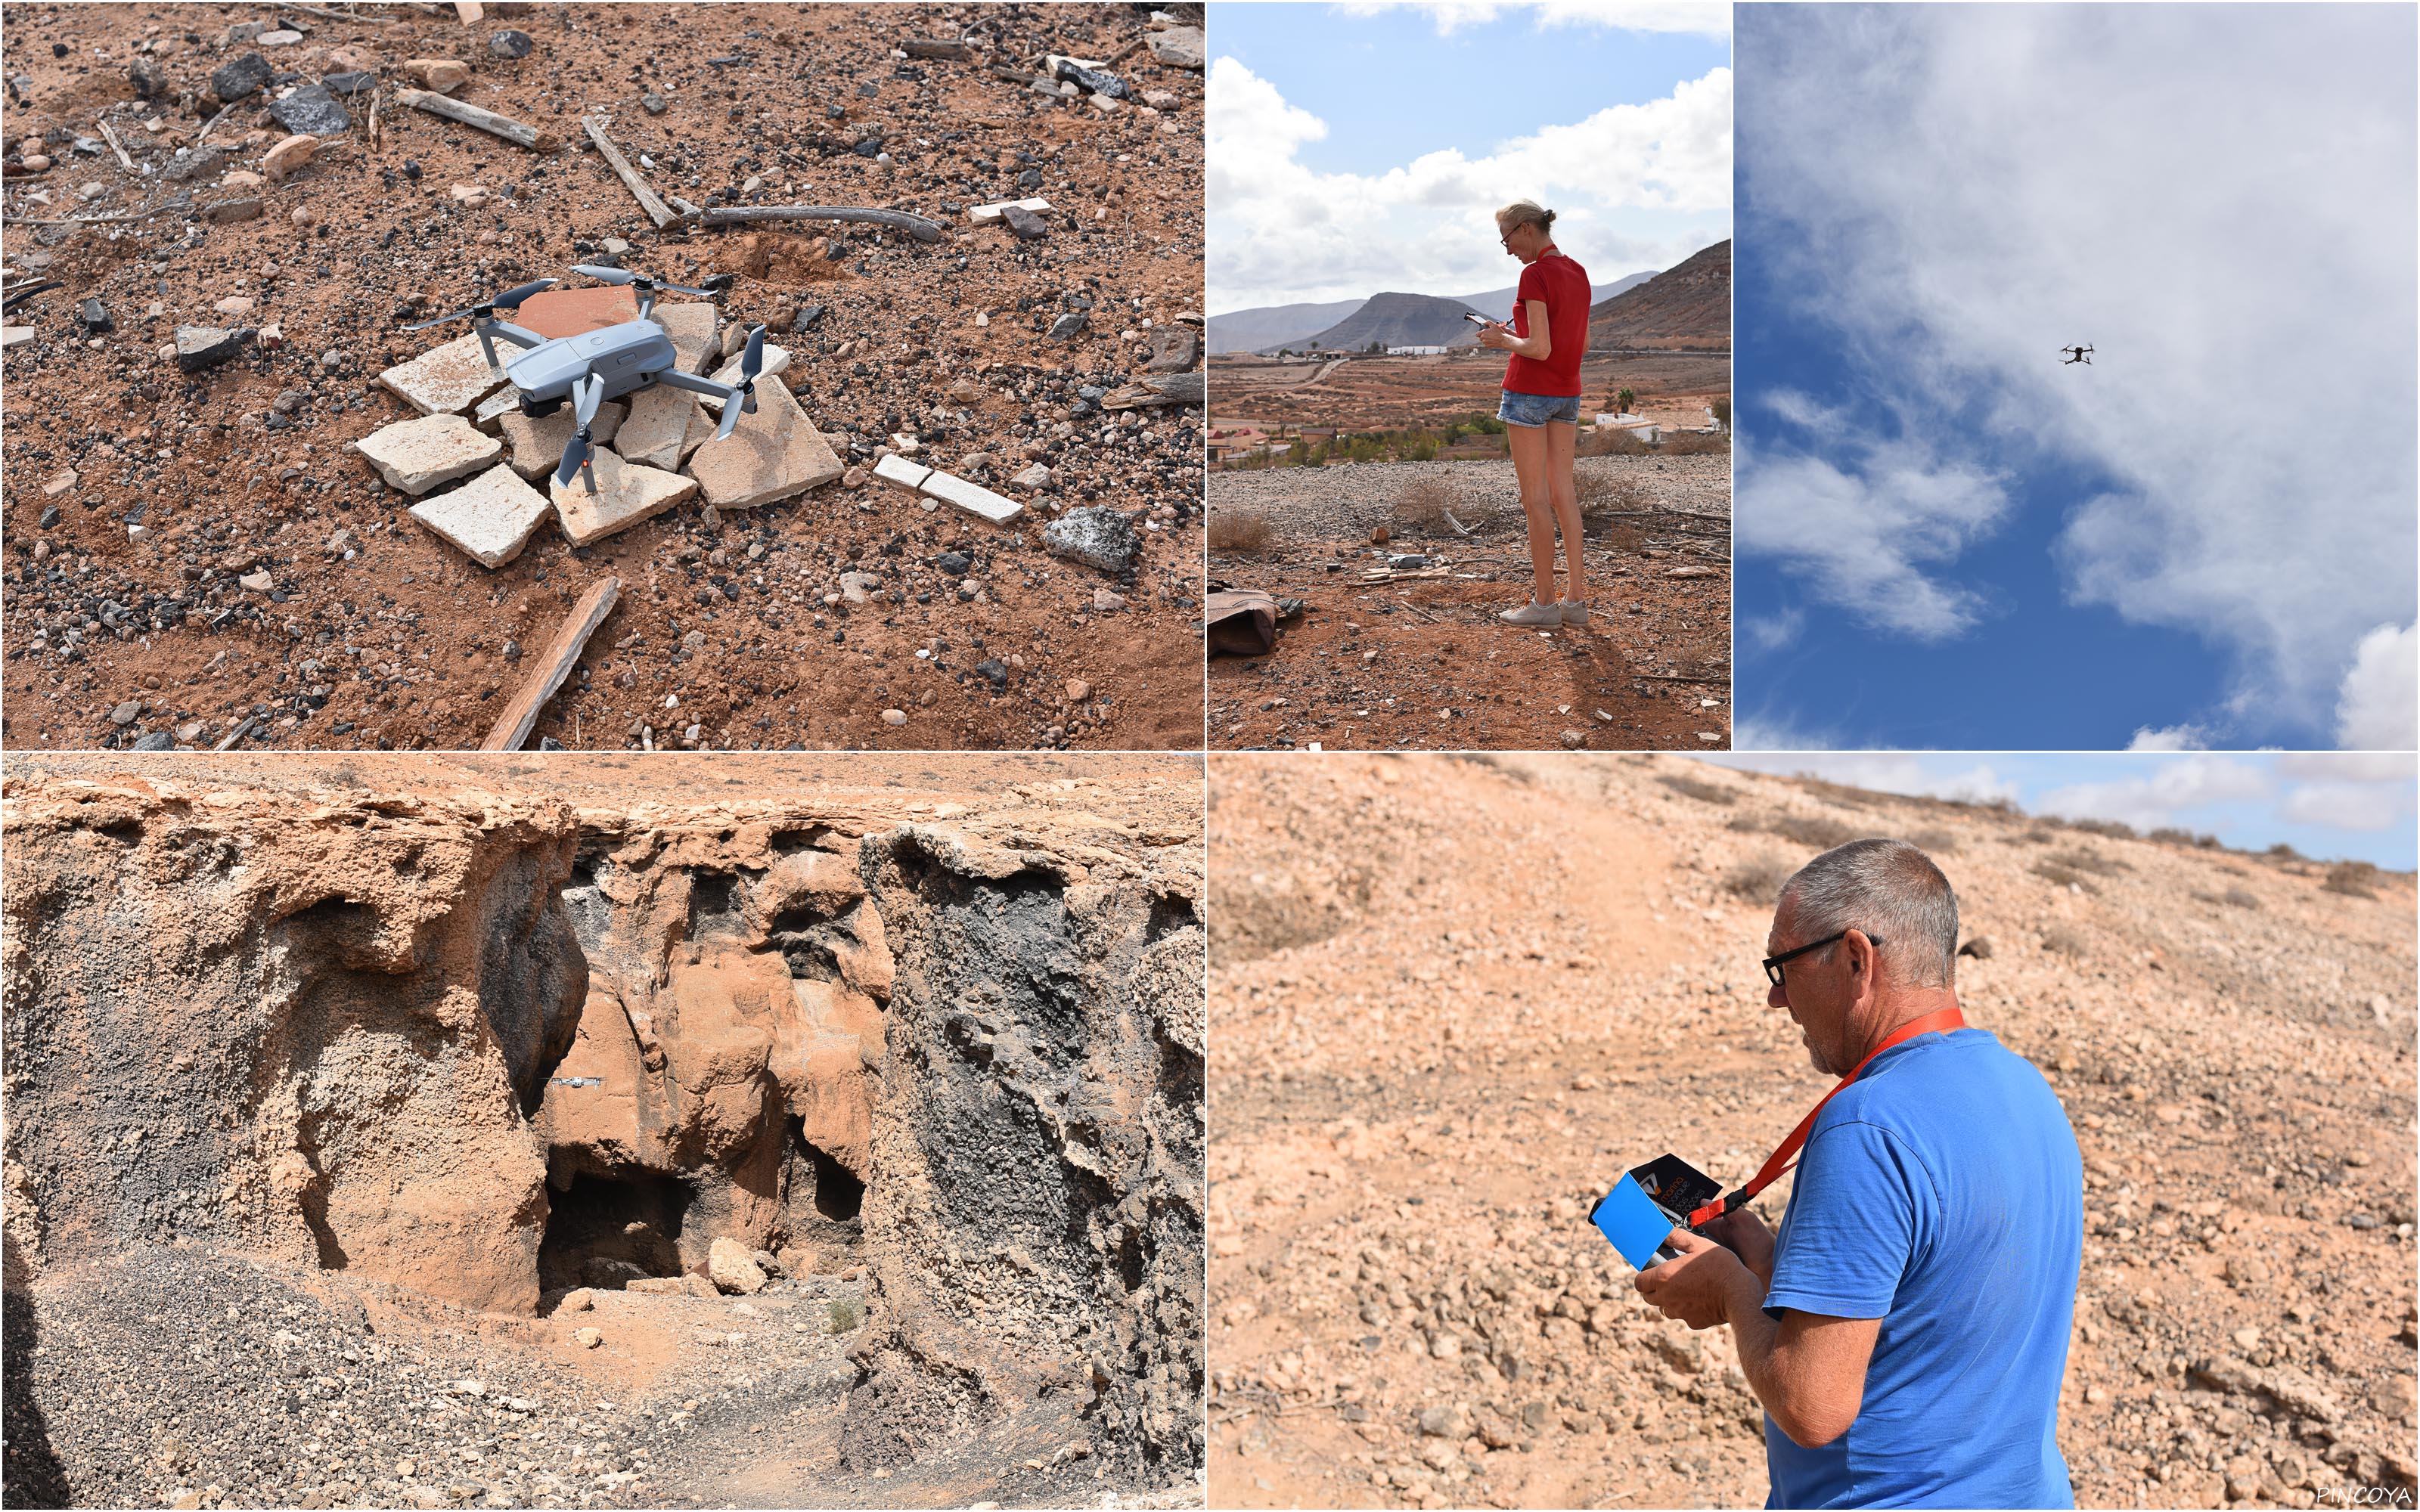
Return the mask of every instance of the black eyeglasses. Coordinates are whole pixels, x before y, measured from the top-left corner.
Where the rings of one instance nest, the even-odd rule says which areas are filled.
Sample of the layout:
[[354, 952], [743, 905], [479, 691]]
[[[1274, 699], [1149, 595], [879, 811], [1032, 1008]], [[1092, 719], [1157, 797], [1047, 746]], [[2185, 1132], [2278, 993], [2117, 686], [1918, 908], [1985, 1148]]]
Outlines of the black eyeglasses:
[[[1784, 964], [1808, 952], [1835, 944], [1845, 938], [1849, 931], [1844, 930], [1832, 935], [1800, 947], [1774, 957], [1764, 959], [1761, 964], [1770, 982], [1775, 985], [1785, 985], [1782, 968]], [[1879, 949], [1883, 942], [1882, 937], [1869, 934], [1866, 936], [1871, 946]]]

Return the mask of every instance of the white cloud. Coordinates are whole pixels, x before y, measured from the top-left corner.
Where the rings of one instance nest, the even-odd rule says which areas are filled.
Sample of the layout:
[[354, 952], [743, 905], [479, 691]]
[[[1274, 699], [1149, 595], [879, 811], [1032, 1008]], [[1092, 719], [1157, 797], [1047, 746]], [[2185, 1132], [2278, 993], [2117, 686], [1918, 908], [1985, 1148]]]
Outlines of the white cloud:
[[1735, 712], [1732, 737], [1733, 751], [1751, 752], [1786, 752], [1831, 750], [1842, 743], [1838, 736], [1788, 723], [1782, 720]]
[[1838, 752], [1805, 755], [1735, 751], [1728, 755], [1704, 758], [1719, 764], [1775, 773], [1810, 776], [1843, 785], [1898, 795], [1978, 802], [2017, 798], [2020, 789], [2014, 780], [2001, 776], [1988, 764], [1957, 770], [1935, 770], [1917, 756], [1896, 753]]
[[[1740, 15], [1742, 183], [1766, 215], [1756, 256], [1851, 358], [1858, 409], [1849, 430], [1817, 448], [1742, 436], [1740, 543], [1794, 564], [1832, 601], [1909, 591], [1908, 611], [1861, 612], [1889, 633], [1933, 639], [1972, 629], [1995, 564], [1978, 548], [1994, 534], [1972, 487], [1897, 494], [1874, 486], [1865, 460], [1884, 445], [1924, 448], [1925, 471], [2021, 469], [2061, 524], [2054, 557], [2070, 601], [2202, 638], [2227, 671], [2227, 694], [2206, 717], [2299, 744], [2328, 738], [2341, 685], [2373, 626], [2412, 623], [2415, 593], [2414, 299], [2414, 12], [2407, 7], [1751, 7]], [[1871, 506], [1930, 545], [1860, 571], [1853, 558], [1889, 536], [1838, 537], [1841, 509]], [[2365, 680], [2344, 712], [2407, 744], [2412, 726], [2409, 675], [2381, 701]], [[2060, 366], [2055, 347], [2071, 340], [2096, 345], [2095, 366]], [[2020, 636], [2027, 622], [2009, 619], [1988, 633]]]
[[2211, 744], [2210, 731], [2202, 726], [2187, 723], [2163, 729], [2149, 727], [2138, 728], [2125, 748], [2130, 751], [2180, 751], [2208, 749]]
[[1495, 4], [1485, 0], [1425, 0], [1404, 6], [1388, 0], [1358, 0], [1338, 7], [1347, 14], [1365, 16], [1396, 9], [1416, 9], [1431, 15], [1439, 37], [1448, 37], [1466, 27], [1488, 24], [1507, 14], [1529, 13], [1538, 29], [1586, 26], [1644, 32], [1679, 33], [1717, 38], [1730, 35], [1730, 6], [1724, 0], [1545, 0], [1530, 5]]
[[2213, 806], [2259, 800], [2275, 791], [2273, 773], [2263, 764], [2241, 758], [2195, 755], [2164, 757], [2149, 764], [2148, 776], [2064, 785], [2042, 794], [2035, 804], [2040, 812], [2072, 818], [2115, 819], [2145, 829], [2175, 824], [2181, 814]]
[[2408, 779], [2402, 784], [2313, 781], [2293, 786], [2278, 809], [2280, 816], [2295, 823], [2355, 830], [2380, 830], [2409, 823], [2412, 792]]
[[2295, 779], [2410, 784], [2414, 781], [2415, 768], [2420, 766], [2412, 755], [2344, 752], [2300, 752], [2280, 754], [2274, 761], [2279, 775]]
[[[1731, 72], [1718, 68], [1653, 101], [1608, 106], [1577, 122], [1544, 125], [1475, 159], [1455, 148], [1429, 152], [1377, 175], [1318, 172], [1295, 160], [1301, 145], [1324, 137], [1326, 125], [1231, 55], [1214, 59], [1209, 77], [1207, 200], [1211, 225], [1209, 284], [1218, 308], [1357, 297], [1393, 288], [1445, 293], [1511, 281], [1518, 269], [1501, 254], [1492, 211], [1524, 195], [1558, 209], [1558, 241], [1596, 270], [1668, 267], [1729, 233]], [[1702, 222], [1676, 234], [1638, 236], [1625, 211]]]
[[1739, 628], [1760, 651], [1769, 652], [1780, 649], [1794, 641], [1804, 627], [1805, 614], [1798, 609], [1786, 608], [1771, 615], [1749, 617], [1740, 622]]
[[[1869, 625], [1931, 641], [1968, 631], [1990, 610], [1984, 595], [1936, 576], [1933, 567], [1955, 561], [1974, 542], [1992, 533], [2009, 504], [1999, 479], [1978, 466], [1940, 460], [1922, 443], [1847, 433], [1831, 457], [1816, 456], [1795, 440], [1760, 440], [1752, 466], [1744, 458], [1738, 470], [1734, 526], [1740, 549], [1773, 556], [1818, 595]], [[1767, 403], [1821, 434], [1823, 415], [1800, 396], [1782, 393]]]
[[2359, 641], [2352, 666], [2345, 674], [2338, 694], [2336, 736], [2339, 747], [2356, 750], [2411, 750], [2420, 739], [2420, 710], [2414, 707], [2420, 697], [2420, 627], [2387, 625], [2377, 627]]

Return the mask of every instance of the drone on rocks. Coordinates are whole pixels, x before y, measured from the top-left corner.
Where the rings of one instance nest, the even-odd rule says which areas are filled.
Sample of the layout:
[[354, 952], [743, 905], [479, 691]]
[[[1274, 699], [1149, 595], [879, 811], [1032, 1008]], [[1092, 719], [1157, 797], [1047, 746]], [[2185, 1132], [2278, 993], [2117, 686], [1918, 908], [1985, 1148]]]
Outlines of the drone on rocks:
[[503, 365], [523, 415], [538, 419], [557, 412], [567, 400], [573, 405], [578, 427], [565, 450], [553, 481], [566, 487], [578, 475], [594, 493], [591, 424], [603, 402], [658, 384], [723, 399], [717, 441], [732, 435], [741, 415], [757, 411], [754, 386], [761, 369], [766, 327], [751, 327], [736, 386], [682, 372], [674, 344], [664, 329], [648, 318], [660, 290], [711, 298], [715, 291], [665, 283], [618, 268], [576, 264], [572, 270], [608, 283], [634, 286], [639, 296], [639, 318], [569, 336], [549, 338], [497, 317], [497, 311], [517, 311], [522, 302], [560, 281], [549, 276], [505, 291], [471, 307], [404, 328], [416, 332], [469, 316], [490, 367], [497, 365], [494, 341], [499, 338], [527, 349]]

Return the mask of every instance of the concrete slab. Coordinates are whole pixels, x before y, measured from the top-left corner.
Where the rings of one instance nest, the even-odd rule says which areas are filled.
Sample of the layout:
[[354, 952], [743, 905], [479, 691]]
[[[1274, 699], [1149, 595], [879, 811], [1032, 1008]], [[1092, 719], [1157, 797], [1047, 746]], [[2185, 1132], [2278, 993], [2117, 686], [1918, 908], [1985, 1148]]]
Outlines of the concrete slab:
[[[464, 414], [505, 381], [501, 367], [489, 367], [475, 333], [456, 338], [409, 362], [391, 367], [380, 375], [380, 382], [425, 415]], [[498, 361], [506, 361], [520, 350], [505, 342], [498, 346]]]
[[354, 448], [368, 459], [389, 485], [416, 497], [497, 462], [504, 453], [500, 440], [478, 433], [463, 416], [448, 413], [395, 423], [352, 442]]
[[517, 410], [519, 402], [517, 391], [508, 382], [482, 400], [474, 407], [472, 417], [473, 427], [489, 434], [497, 434], [499, 423], [504, 414]]
[[994, 524], [1002, 523], [1021, 513], [1024, 505], [954, 475], [935, 470], [919, 486], [919, 492], [975, 515]]
[[638, 319], [638, 301], [634, 290], [627, 285], [548, 289], [527, 299], [516, 312], [501, 312], [504, 319], [549, 339], [572, 335]]
[[[791, 354], [787, 347], [768, 344], [764, 349], [759, 376], [760, 402], [765, 386], [777, 376], [786, 371], [791, 362]], [[735, 356], [710, 375], [713, 380], [735, 385], [738, 382], [742, 358]], [[718, 396], [700, 395], [700, 401], [719, 421], [723, 401]]]
[[877, 460], [874, 471], [875, 478], [904, 491], [914, 493], [933, 471], [931, 468], [893, 454], [885, 455]]
[[695, 394], [657, 383], [628, 395], [628, 411], [617, 433], [616, 449], [627, 461], [675, 471], [711, 433], [712, 424]]
[[551, 501], [566, 536], [576, 547], [600, 539], [665, 511], [697, 492], [697, 481], [659, 469], [627, 462], [613, 451], [600, 448], [592, 453], [590, 469], [597, 488], [593, 494], [578, 475], [568, 486], [550, 483]]
[[1047, 199], [1032, 197], [1025, 199], [974, 207], [969, 209], [969, 222], [979, 224], [999, 221], [1010, 205], [1031, 213], [1047, 213], [1052, 208]]
[[[508, 450], [509, 468], [522, 478], [533, 479], [555, 469], [577, 426], [573, 407], [567, 404], [545, 418], [532, 419], [521, 414], [517, 408], [499, 419], [500, 434]], [[613, 440], [628, 412], [622, 401], [605, 401], [591, 424], [592, 441], [600, 446]]]
[[683, 372], [703, 375], [705, 363], [720, 353], [716, 344], [721, 314], [714, 304], [694, 302], [656, 306], [650, 317], [671, 335], [678, 354], [678, 365]]
[[690, 458], [686, 471], [697, 480], [706, 501], [720, 508], [748, 508], [790, 498], [842, 475], [842, 464], [783, 384], [777, 379], [759, 384], [757, 413], [741, 417], [731, 437], [704, 443]]
[[502, 567], [517, 558], [551, 508], [549, 500], [529, 486], [509, 466], [496, 466], [458, 487], [422, 501], [409, 511], [411, 517], [444, 540], [491, 569]]

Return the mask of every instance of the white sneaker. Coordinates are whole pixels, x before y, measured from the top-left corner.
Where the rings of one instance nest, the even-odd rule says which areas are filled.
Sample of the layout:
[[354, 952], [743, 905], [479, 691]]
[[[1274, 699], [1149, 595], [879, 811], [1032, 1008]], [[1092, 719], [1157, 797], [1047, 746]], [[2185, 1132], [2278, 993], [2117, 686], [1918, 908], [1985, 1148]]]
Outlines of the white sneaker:
[[1562, 624], [1562, 611], [1558, 606], [1538, 603], [1533, 597], [1525, 606], [1500, 612], [1499, 618], [1510, 624], [1525, 626], [1548, 626]]
[[1588, 619], [1588, 605], [1586, 600], [1563, 600], [1559, 603], [1562, 624], [1573, 625], [1586, 625]]

